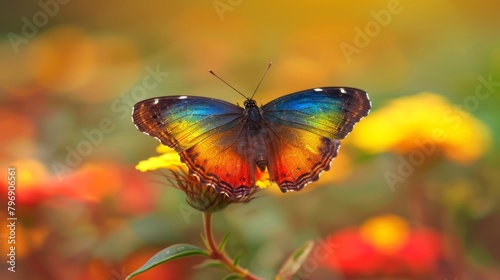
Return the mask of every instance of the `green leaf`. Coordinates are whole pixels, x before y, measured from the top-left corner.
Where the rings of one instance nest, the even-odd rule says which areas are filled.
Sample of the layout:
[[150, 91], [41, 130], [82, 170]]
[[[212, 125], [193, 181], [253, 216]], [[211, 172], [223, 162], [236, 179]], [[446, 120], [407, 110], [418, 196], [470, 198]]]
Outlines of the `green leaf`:
[[177, 244], [166, 248], [162, 250], [155, 255], [151, 258], [142, 266], [138, 269], [129, 275], [126, 279], [127, 280], [156, 266], [162, 263], [176, 259], [189, 256], [199, 255], [208, 256], [209, 254], [204, 250], [192, 245], [188, 244]]
[[314, 241], [310, 240], [307, 241], [298, 248], [293, 253], [285, 262], [282, 266], [278, 274], [275, 279], [279, 280], [284, 279], [288, 279], [292, 277], [300, 268], [307, 258], [314, 246]]
[[227, 266], [223, 263], [218, 260], [215, 260], [209, 259], [204, 261], [198, 265], [194, 267], [195, 269], [208, 268], [214, 268], [227, 269]]
[[233, 273], [228, 275], [224, 278], [222, 279], [224, 280], [234, 280], [245, 279], [242, 276], [235, 273]]
[[236, 256], [233, 262], [233, 266], [237, 266], [242, 255], [242, 251], [240, 251]]
[[223, 251], [227, 242], [229, 235], [230, 237], [230, 232], [229, 232], [225, 234], [222, 239], [219, 245], [219, 251]]

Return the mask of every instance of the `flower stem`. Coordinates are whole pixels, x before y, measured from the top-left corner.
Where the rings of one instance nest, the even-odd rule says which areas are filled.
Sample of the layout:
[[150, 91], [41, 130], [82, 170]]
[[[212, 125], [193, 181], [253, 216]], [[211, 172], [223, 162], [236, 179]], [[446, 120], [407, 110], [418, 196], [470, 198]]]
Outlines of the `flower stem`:
[[214, 238], [212, 231], [212, 220], [211, 213], [203, 212], [203, 217], [205, 237], [206, 237], [208, 244], [210, 253], [210, 257], [213, 259], [218, 260], [227, 266], [231, 270], [237, 274], [242, 276], [248, 280], [258, 280], [261, 279], [252, 274], [247, 270], [243, 268], [238, 265], [234, 265], [234, 261], [223, 252], [219, 250], [217, 243]]

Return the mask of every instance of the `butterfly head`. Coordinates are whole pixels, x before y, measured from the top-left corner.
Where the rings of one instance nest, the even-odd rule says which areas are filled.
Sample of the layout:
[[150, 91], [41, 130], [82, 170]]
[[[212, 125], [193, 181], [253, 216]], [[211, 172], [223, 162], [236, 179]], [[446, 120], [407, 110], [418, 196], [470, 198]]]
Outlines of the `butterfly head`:
[[258, 107], [256, 101], [252, 99], [248, 99], [244, 101], [244, 107], [247, 108]]

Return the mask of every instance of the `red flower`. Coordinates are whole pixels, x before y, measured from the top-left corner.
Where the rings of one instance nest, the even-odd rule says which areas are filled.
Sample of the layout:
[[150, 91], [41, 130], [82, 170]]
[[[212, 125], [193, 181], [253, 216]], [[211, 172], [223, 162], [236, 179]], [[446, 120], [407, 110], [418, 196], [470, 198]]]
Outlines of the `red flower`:
[[358, 228], [348, 228], [335, 233], [326, 239], [327, 246], [333, 248], [332, 252], [322, 264], [347, 278], [364, 277], [399, 277], [430, 276], [437, 268], [438, 263], [442, 256], [442, 238], [440, 234], [430, 229], [420, 228], [411, 229], [403, 219], [393, 215], [377, 216], [366, 221]]
[[[154, 206], [154, 195], [148, 186], [149, 182], [147, 177], [138, 172], [131, 172], [129, 167], [120, 166], [119, 164], [102, 162], [86, 163], [60, 178], [49, 173], [47, 167], [42, 163], [33, 159], [23, 159], [12, 163], [11, 166], [16, 168], [16, 204], [27, 206], [35, 206], [45, 203], [55, 197], [64, 197], [91, 204], [98, 204], [107, 199], [117, 200], [117, 210], [122, 213], [135, 215], [151, 211]], [[0, 181], [1, 189], [7, 189], [7, 180]], [[0, 198], [5, 196], [7, 192], [0, 192]]]

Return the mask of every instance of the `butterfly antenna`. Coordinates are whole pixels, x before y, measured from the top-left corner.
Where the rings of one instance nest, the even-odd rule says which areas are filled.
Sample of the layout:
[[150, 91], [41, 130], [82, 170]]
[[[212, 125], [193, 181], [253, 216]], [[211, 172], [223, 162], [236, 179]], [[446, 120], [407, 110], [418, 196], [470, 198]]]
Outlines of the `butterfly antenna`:
[[268, 66], [262, 77], [259, 82], [255, 90], [250, 99], [253, 99], [254, 96], [261, 84], [264, 78], [272, 65], [272, 63], [271, 61], [268, 65]]
[[211, 70], [209, 70], [209, 74], [210, 73], [221, 81], [234, 90], [241, 95], [246, 99], [248, 99], [247, 97], [235, 88], [228, 83], [218, 76]]

